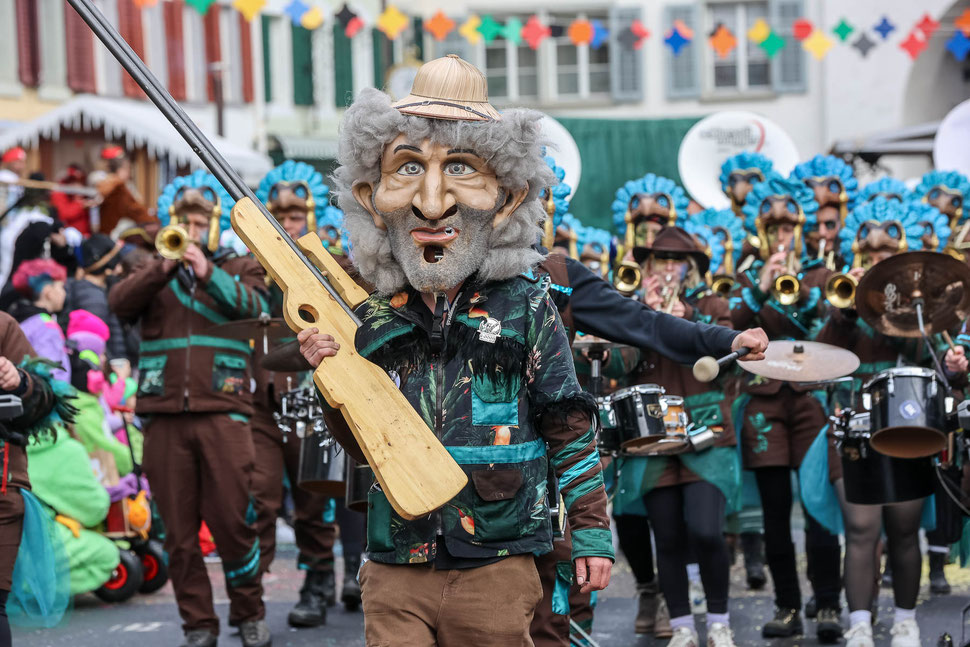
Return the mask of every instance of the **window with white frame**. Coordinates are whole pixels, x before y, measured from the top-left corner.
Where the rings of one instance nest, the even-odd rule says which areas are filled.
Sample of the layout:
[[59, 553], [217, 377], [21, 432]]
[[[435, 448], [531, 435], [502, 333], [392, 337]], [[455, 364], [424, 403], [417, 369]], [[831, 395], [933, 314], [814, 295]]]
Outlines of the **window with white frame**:
[[[536, 102], [539, 98], [539, 66], [538, 53], [523, 42], [517, 45], [502, 38], [496, 38], [484, 46], [484, 68], [488, 81], [488, 89], [490, 100], [500, 103], [523, 101], [528, 102]], [[504, 24], [511, 16], [495, 16], [496, 20]], [[528, 19], [528, 15], [515, 16], [524, 24]]]
[[767, 1], [749, 2], [715, 2], [707, 5], [706, 36], [713, 35], [720, 26], [727, 28], [735, 37], [737, 44], [726, 57], [722, 58], [710, 47], [703, 48], [706, 58], [706, 89], [713, 93], [733, 93], [756, 92], [770, 89], [772, 84], [771, 61], [762, 49], [747, 38], [747, 31], [760, 19], [770, 22]]
[[548, 16], [548, 26], [561, 28], [562, 34], [551, 39], [554, 44], [552, 65], [555, 69], [555, 77], [556, 81], [553, 94], [556, 99], [563, 101], [609, 96], [610, 91], [610, 48], [609, 39], [605, 39], [595, 47], [587, 44], [575, 45], [568, 35], [568, 28], [577, 20], [597, 21], [604, 26], [608, 25], [609, 17], [605, 14], [552, 14]]

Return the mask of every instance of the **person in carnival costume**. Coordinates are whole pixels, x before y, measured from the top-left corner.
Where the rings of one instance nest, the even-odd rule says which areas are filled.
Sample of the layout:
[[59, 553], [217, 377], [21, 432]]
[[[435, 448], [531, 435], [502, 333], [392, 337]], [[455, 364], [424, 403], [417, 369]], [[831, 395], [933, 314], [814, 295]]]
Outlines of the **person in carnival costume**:
[[[935, 480], [930, 461], [920, 470], [918, 461], [885, 457], [886, 469], [909, 475], [907, 486], [901, 487], [893, 500], [884, 504], [866, 504], [849, 500], [857, 497], [838, 484], [846, 541], [844, 566], [846, 599], [849, 607], [849, 629], [846, 633], [847, 647], [873, 647], [874, 584], [878, 577], [879, 552], [876, 548], [883, 530], [888, 538], [888, 562], [892, 567], [892, 585], [896, 610], [892, 632], [892, 647], [916, 647], [921, 644], [915, 614], [922, 565], [918, 535], [924, 512], [925, 497], [933, 492]], [[858, 280], [874, 265], [896, 254], [921, 249], [925, 222], [931, 222], [938, 239], [945, 242], [950, 234], [948, 218], [931, 205], [876, 196], [858, 206], [850, 213], [840, 234], [841, 254], [852, 267], [849, 274]], [[852, 397], [864, 383], [881, 371], [904, 364], [929, 366], [930, 359], [921, 341], [889, 337], [874, 330], [860, 318], [853, 305], [845, 308], [831, 307], [829, 320], [817, 335], [816, 340], [846, 348], [860, 357], [861, 365], [854, 375], [850, 394], [834, 393], [832, 408], [853, 406]], [[850, 465], [859, 458], [858, 450], [848, 443], [841, 452], [848, 482]], [[823, 512], [815, 511], [823, 519]]]
[[810, 160], [796, 165], [789, 178], [801, 181], [814, 192], [816, 201], [819, 206], [816, 216], [814, 229], [806, 230], [806, 241], [809, 254], [826, 261], [826, 265], [832, 270], [841, 269], [843, 264], [838, 256], [839, 232], [849, 212], [855, 205], [858, 184], [851, 166], [841, 159], [831, 155], [817, 155]]
[[[801, 598], [791, 532], [790, 511], [792, 503], [791, 470], [796, 469], [827, 418], [821, 405], [805, 386], [751, 375], [743, 381], [734, 423], [741, 428], [744, 468], [754, 470], [764, 515], [766, 557], [775, 589], [776, 615], [762, 628], [764, 638], [790, 636], [802, 633]], [[831, 272], [819, 261], [805, 257], [804, 230], [812, 228], [818, 207], [811, 189], [770, 171], [765, 181], [754, 185], [744, 202], [745, 226], [750, 235], [757, 238], [760, 258], [738, 276], [732, 306], [732, 321], [737, 328], [760, 322], [771, 339], [806, 339], [825, 313], [822, 289]], [[817, 635], [824, 641], [836, 641], [842, 632], [839, 620], [840, 572], [841, 553], [838, 539], [808, 515], [806, 519], [806, 548], [810, 565], [809, 572], [817, 604]], [[795, 276], [797, 288], [786, 293], [776, 287], [776, 280], [782, 275]]]
[[659, 232], [664, 228], [675, 224], [679, 216], [687, 214], [689, 200], [683, 189], [672, 180], [649, 173], [638, 179], [628, 181], [616, 191], [612, 206], [614, 226], [623, 243], [623, 253], [618, 255], [625, 259], [634, 246], [649, 245]]
[[964, 205], [970, 196], [970, 180], [960, 172], [934, 170], [925, 174], [913, 192], [920, 200], [937, 208], [950, 219], [949, 227], [953, 233], [947, 251], [970, 264], [970, 256], [965, 252], [970, 246], [970, 219]]
[[170, 557], [169, 569], [188, 647], [215, 646], [220, 624], [213, 607], [211, 587], [198, 543], [198, 533], [203, 517], [218, 544], [230, 600], [229, 625], [238, 626], [244, 647], [267, 647], [272, 641], [265, 621], [259, 560], [260, 552], [251, 497], [254, 451], [249, 419], [253, 413], [249, 364], [251, 352], [250, 344], [220, 336], [214, 327], [229, 321], [256, 317], [267, 310], [265, 273], [258, 263], [219, 246], [221, 232], [228, 228], [233, 199], [210, 173], [198, 171], [166, 185], [157, 204], [162, 225], [181, 225], [187, 243], [180, 260], [155, 257], [142, 264], [109, 291], [109, 306], [123, 320], [141, 323], [142, 337], [139, 358], [140, 377], [136, 413], [145, 418], [144, 469], [167, 530], [165, 547]]
[[[325, 625], [327, 605], [335, 602], [334, 558], [335, 524], [324, 519], [335, 515], [326, 496], [297, 487], [301, 442], [294, 437], [285, 438], [272, 414], [279, 410], [282, 396], [289, 390], [308, 383], [311, 374], [267, 371], [261, 367], [263, 347], [258, 343], [253, 358], [253, 368], [257, 386], [252, 423], [255, 452], [254, 491], [257, 502], [262, 571], [267, 572], [275, 556], [277, 515], [283, 504], [283, 482], [285, 474], [291, 484], [294, 509], [298, 567], [305, 572], [305, 580], [300, 592], [300, 600], [288, 616], [289, 624], [299, 627]], [[289, 160], [269, 172], [260, 183], [256, 194], [294, 240], [308, 233], [332, 226], [342, 218], [342, 213], [330, 204], [330, 191], [321, 174], [308, 164]], [[356, 578], [362, 547], [353, 548], [352, 534], [361, 538], [363, 521], [357, 513], [346, 513], [342, 503], [339, 508], [348, 521], [342, 525], [341, 535], [346, 563], [343, 596], [347, 606], [360, 606], [360, 596]], [[282, 317], [283, 292], [273, 283], [269, 288], [270, 315]], [[330, 247], [331, 254], [339, 247], [339, 230], [336, 235], [337, 244]], [[349, 266], [347, 257], [337, 255], [342, 265]]]
[[739, 219], [744, 219], [743, 209], [747, 195], [755, 184], [765, 181], [773, 168], [771, 160], [759, 153], [744, 151], [728, 158], [723, 162], [721, 168], [720, 180], [722, 191], [731, 199], [731, 209]]

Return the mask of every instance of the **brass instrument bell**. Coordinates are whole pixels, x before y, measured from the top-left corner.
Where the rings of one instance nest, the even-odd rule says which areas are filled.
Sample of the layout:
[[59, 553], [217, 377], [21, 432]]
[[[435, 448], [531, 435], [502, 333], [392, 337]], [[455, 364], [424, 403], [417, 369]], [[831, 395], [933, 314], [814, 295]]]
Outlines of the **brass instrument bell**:
[[719, 274], [714, 277], [711, 283], [711, 289], [713, 293], [723, 297], [727, 297], [733, 289], [736, 283], [735, 279], [731, 275], [725, 274]]
[[158, 252], [163, 258], [171, 260], [181, 260], [190, 243], [189, 236], [186, 228], [177, 222], [164, 226], [158, 233], [155, 240], [155, 247]]
[[793, 249], [789, 251], [786, 273], [777, 276], [774, 280], [772, 288], [772, 294], [779, 303], [784, 306], [789, 306], [798, 302], [800, 290], [800, 282], [795, 273], [795, 251]]
[[616, 268], [614, 272], [614, 285], [619, 292], [625, 296], [632, 296], [639, 288], [642, 282], [642, 273], [639, 265], [632, 261], [624, 260]]
[[851, 308], [855, 306], [855, 298], [858, 281], [851, 275], [844, 273], [839, 273], [831, 276], [826, 282], [824, 289], [826, 299], [833, 306], [840, 309]]

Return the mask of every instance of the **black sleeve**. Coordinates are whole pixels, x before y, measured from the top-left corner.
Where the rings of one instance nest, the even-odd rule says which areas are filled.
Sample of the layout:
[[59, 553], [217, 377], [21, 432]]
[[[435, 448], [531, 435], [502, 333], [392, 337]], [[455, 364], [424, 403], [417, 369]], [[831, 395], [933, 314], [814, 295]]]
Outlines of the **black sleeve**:
[[739, 332], [720, 326], [693, 322], [655, 311], [640, 302], [622, 295], [609, 283], [572, 258], [567, 258], [567, 269], [572, 291], [570, 302], [573, 317], [577, 330], [619, 343], [655, 351], [677, 363], [688, 364], [705, 355], [722, 356], [731, 352], [731, 344]]

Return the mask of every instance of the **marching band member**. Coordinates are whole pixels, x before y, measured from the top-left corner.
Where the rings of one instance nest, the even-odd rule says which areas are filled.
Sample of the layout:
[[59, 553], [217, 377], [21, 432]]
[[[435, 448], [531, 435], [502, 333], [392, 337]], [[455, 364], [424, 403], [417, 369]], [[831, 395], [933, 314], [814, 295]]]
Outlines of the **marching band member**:
[[[707, 427], [715, 435], [714, 448], [699, 452], [687, 452], [676, 456], [648, 458], [639, 491], [643, 497], [656, 540], [660, 588], [669, 606], [673, 636], [669, 647], [695, 647], [699, 644], [688, 593], [688, 544], [696, 552], [707, 602], [708, 647], [734, 647], [728, 612], [729, 559], [723, 532], [725, 513], [729, 505], [734, 508], [740, 491], [740, 469], [730, 417], [730, 400], [721, 389], [694, 379], [690, 368], [655, 353], [647, 352], [641, 354], [629, 383], [657, 382], [669, 394], [682, 394], [689, 421], [696, 427]], [[643, 269], [646, 304], [659, 311], [691, 321], [731, 326], [729, 302], [711, 293], [703, 279], [711, 260], [695, 239], [681, 227], [669, 227], [658, 233], [651, 245], [633, 247], [633, 256]], [[723, 249], [718, 244], [715, 262], [719, 264]], [[704, 228], [708, 242], [716, 240], [708, 228]]]
[[901, 202], [909, 202], [917, 199], [905, 183], [898, 179], [886, 176], [865, 185], [858, 193], [856, 199], [856, 206], [871, 201], [877, 197], [881, 196], [887, 199], [894, 199]]
[[[882, 528], [888, 537], [888, 562], [892, 565], [895, 607], [892, 647], [916, 647], [920, 645], [919, 628], [915, 621], [915, 609], [920, 582], [921, 560], [918, 535], [925, 498], [880, 505], [865, 505], [844, 501], [844, 491], [841, 500], [845, 530], [845, 591], [850, 613], [846, 647], [873, 647], [871, 610], [874, 606], [874, 585], [878, 576], [878, 544]], [[858, 280], [873, 266], [895, 254], [921, 248], [922, 220], [931, 221], [940, 240], [946, 241], [950, 233], [946, 216], [928, 205], [877, 196], [852, 211], [840, 235], [840, 249], [843, 257], [853, 266], [848, 275]], [[877, 332], [859, 318], [853, 303], [844, 308], [831, 308], [831, 318], [817, 335], [817, 340], [846, 348], [856, 354], [862, 363], [853, 375], [852, 392], [857, 394], [862, 384], [881, 371], [898, 366], [900, 362], [926, 364], [928, 356], [916, 357], [917, 340], [888, 337]], [[901, 470], [911, 460], [889, 458]], [[928, 483], [925, 491], [932, 492], [932, 483]], [[852, 402], [841, 402], [842, 406], [851, 406]]]
[[814, 194], [818, 207], [814, 227], [804, 230], [809, 254], [823, 261], [830, 270], [841, 269], [844, 264], [839, 256], [839, 232], [850, 210], [854, 207], [858, 184], [852, 168], [842, 160], [832, 155], [817, 155], [811, 159], [795, 166], [789, 178], [803, 182]]
[[672, 180], [649, 173], [638, 179], [628, 181], [617, 190], [612, 205], [614, 227], [622, 240], [622, 252], [617, 255], [624, 260], [631, 260], [629, 255], [634, 246], [649, 245], [661, 230], [676, 223], [678, 218], [687, 214], [689, 200], [683, 189]]
[[[744, 466], [755, 473], [764, 513], [766, 555], [775, 590], [776, 612], [774, 619], [764, 624], [763, 637], [788, 637], [802, 632], [801, 601], [790, 522], [792, 499], [790, 471], [798, 468], [808, 448], [827, 420], [820, 404], [805, 387], [753, 375], [741, 384], [741, 392], [749, 398], [737, 425], [741, 425]], [[746, 230], [758, 238], [761, 258], [737, 277], [736, 298], [732, 299], [732, 320], [736, 328], [761, 323], [771, 339], [808, 338], [814, 325], [823, 315], [821, 292], [830, 272], [821, 263], [805, 259], [802, 234], [807, 223], [810, 228], [818, 206], [811, 191], [799, 182], [790, 181], [771, 171], [766, 181], [755, 185], [747, 195], [744, 208]], [[809, 572], [817, 603], [817, 635], [824, 641], [836, 641], [843, 631], [839, 622], [840, 566], [841, 553], [837, 538], [806, 514], [806, 550], [813, 553]]]
[[721, 187], [724, 192], [731, 200], [731, 208], [737, 217], [743, 221], [745, 217], [743, 211], [747, 195], [755, 184], [765, 181], [773, 168], [773, 162], [763, 154], [746, 151], [727, 158], [722, 164], [720, 177]]
[[[256, 385], [252, 426], [255, 457], [253, 476], [253, 491], [257, 506], [257, 529], [260, 541], [260, 569], [267, 573], [275, 556], [277, 515], [283, 504], [283, 477], [288, 476], [294, 508], [298, 568], [306, 573], [298, 604], [288, 613], [288, 623], [296, 628], [326, 624], [326, 608], [335, 595], [333, 548], [336, 530], [335, 524], [323, 521], [329, 500], [326, 496], [309, 492], [297, 486], [301, 441], [293, 435], [284, 436], [273, 417], [285, 392], [304, 383], [308, 373], [288, 373], [268, 371], [259, 362], [264, 355], [261, 342], [257, 337], [252, 366]], [[288, 161], [269, 172], [260, 183], [256, 195], [294, 240], [330, 221], [330, 212], [339, 210], [329, 205], [329, 190], [320, 173], [307, 164]], [[282, 317], [282, 291], [274, 284], [269, 287], [269, 313], [276, 317]], [[354, 563], [348, 564], [348, 569], [354, 577], [359, 566], [359, 555]]]
[[260, 552], [251, 497], [254, 451], [248, 418], [253, 414], [249, 367], [250, 344], [214, 335], [212, 327], [236, 319], [253, 318], [266, 310], [264, 271], [257, 262], [219, 247], [220, 232], [228, 228], [232, 198], [211, 174], [201, 171], [176, 179], [162, 191], [157, 209], [164, 224], [182, 229], [161, 229], [157, 242], [170, 258], [156, 257], [138, 267], [109, 291], [109, 306], [122, 320], [141, 321], [140, 376], [136, 412], [145, 419], [144, 469], [167, 530], [165, 548], [170, 557], [169, 569], [188, 647], [208, 647], [216, 644], [220, 621], [214, 611], [211, 588], [197, 539], [203, 518], [214, 535], [222, 561], [230, 603], [230, 626], [239, 626], [244, 647], [269, 647], [272, 638], [265, 621], [259, 558]]

